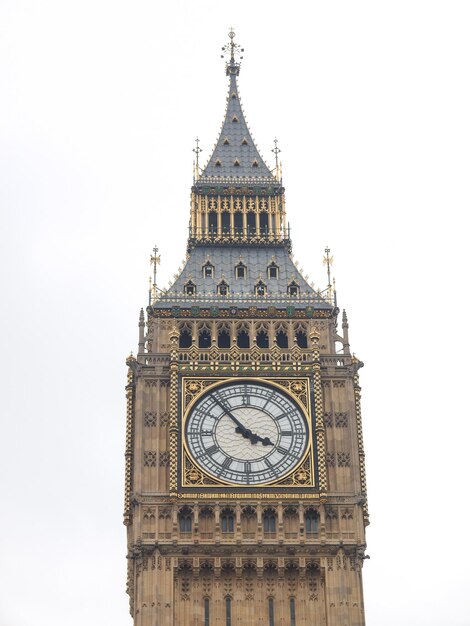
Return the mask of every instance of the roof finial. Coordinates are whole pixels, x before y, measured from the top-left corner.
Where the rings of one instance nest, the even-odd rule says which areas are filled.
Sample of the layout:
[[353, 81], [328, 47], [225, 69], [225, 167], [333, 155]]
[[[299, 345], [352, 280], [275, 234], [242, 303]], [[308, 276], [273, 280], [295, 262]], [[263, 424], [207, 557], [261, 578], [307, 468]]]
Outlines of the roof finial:
[[276, 137], [274, 140], [275, 147], [271, 150], [275, 155], [276, 173], [276, 177], [279, 181], [279, 165], [278, 156], [281, 151], [278, 147], [278, 141]]
[[229, 32], [230, 42], [222, 47], [223, 54], [220, 56], [223, 58], [230, 55], [229, 59], [226, 63], [226, 75], [234, 75], [238, 76], [240, 69], [240, 62], [236, 62], [235, 58], [239, 57], [240, 61], [244, 58], [239, 54], [245, 50], [234, 42], [235, 33], [232, 26]]
[[194, 175], [195, 180], [199, 180], [199, 155], [202, 150], [199, 146], [199, 138], [197, 137], [195, 141], [197, 147], [193, 148], [193, 152], [196, 154], [195, 173], [195, 177]]
[[325, 251], [326, 256], [324, 256], [323, 260], [323, 264], [327, 266], [328, 284], [328, 292], [330, 299], [330, 303], [331, 301], [331, 287], [332, 289], [331, 280], [331, 274], [330, 270], [334, 260], [333, 256], [330, 257], [329, 254], [331, 251], [328, 246], [326, 246]]
[[160, 255], [157, 256], [158, 251], [158, 247], [155, 245], [153, 249], [153, 254], [150, 258], [150, 263], [153, 264], [153, 276], [152, 293], [152, 297], [153, 305], [156, 301], [156, 294], [157, 288], [156, 281], [157, 265], [160, 264]]

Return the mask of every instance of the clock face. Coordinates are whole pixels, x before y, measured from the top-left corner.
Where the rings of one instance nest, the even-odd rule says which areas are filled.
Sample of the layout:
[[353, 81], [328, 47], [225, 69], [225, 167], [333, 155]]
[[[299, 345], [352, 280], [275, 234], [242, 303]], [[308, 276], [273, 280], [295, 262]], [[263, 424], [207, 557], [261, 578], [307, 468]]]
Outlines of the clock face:
[[306, 450], [309, 437], [307, 421], [303, 412], [294, 400], [273, 386], [262, 383], [247, 381], [224, 384], [209, 391], [197, 401], [187, 417], [185, 427], [185, 435], [187, 446], [194, 460], [205, 472], [218, 479], [228, 483], [248, 485], [258, 485], [280, 479], [294, 469], [301, 460]]

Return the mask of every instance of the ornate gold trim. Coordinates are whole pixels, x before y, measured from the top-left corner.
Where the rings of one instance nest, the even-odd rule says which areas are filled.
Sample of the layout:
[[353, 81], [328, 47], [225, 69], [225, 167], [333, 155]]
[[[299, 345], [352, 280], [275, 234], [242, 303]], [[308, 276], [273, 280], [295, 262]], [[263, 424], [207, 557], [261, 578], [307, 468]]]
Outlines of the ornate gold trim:
[[308, 377], [285, 378], [281, 377], [249, 377], [237, 378], [235, 382], [252, 382], [256, 381], [273, 386], [292, 398], [305, 415], [308, 431], [308, 440], [306, 449], [302, 457], [293, 469], [287, 475], [275, 480], [255, 485], [236, 485], [218, 480], [203, 470], [192, 456], [184, 437], [186, 420], [192, 408], [202, 395], [213, 389], [235, 381], [233, 377], [183, 377], [181, 381], [182, 397], [181, 406], [180, 475], [182, 488], [213, 487], [223, 487], [233, 490], [234, 488], [251, 490], [260, 488], [299, 487], [315, 487], [314, 456], [311, 417], [310, 390], [310, 381]]

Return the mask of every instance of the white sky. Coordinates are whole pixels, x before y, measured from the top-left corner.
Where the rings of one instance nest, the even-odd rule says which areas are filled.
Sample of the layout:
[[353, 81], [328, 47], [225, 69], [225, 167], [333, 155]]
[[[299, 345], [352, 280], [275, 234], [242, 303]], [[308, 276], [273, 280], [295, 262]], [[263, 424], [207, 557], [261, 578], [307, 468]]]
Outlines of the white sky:
[[125, 529], [122, 525], [126, 355], [137, 347], [138, 309], [146, 305], [150, 250], [156, 242], [161, 251], [160, 286], [169, 281], [185, 254], [194, 139], [199, 135], [206, 160], [222, 123], [227, 85], [220, 49], [232, 24], [246, 51], [239, 82], [244, 108], [260, 150], [272, 166], [272, 139], [278, 136], [296, 259], [318, 286], [326, 286], [322, 252], [327, 243], [334, 253], [339, 305], [348, 310], [352, 348], [362, 360], [363, 411], [371, 519], [364, 582], [368, 626], [469, 626], [468, 524], [469, 426], [467, 365], [468, 239], [470, 115], [470, 8], [467, 2], [444, 1], [229, 2], [65, 1], [0, 0], [0, 173], [2, 308], [2, 398], [0, 626], [130, 626], [125, 585]]

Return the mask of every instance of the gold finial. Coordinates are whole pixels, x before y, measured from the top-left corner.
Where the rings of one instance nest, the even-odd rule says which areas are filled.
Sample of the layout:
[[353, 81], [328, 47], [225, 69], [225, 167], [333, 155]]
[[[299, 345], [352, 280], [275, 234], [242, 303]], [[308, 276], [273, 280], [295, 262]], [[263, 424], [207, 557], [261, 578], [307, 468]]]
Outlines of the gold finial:
[[199, 141], [200, 141], [198, 137], [197, 136], [195, 142], [197, 147], [193, 148], [193, 152], [197, 155], [196, 156], [194, 179], [197, 180], [199, 179], [199, 155], [202, 150], [199, 146]]
[[153, 249], [153, 254], [150, 258], [150, 264], [153, 265], [153, 283], [151, 287], [152, 303], [156, 303], [156, 290], [157, 292], [156, 279], [157, 267], [160, 263], [160, 255], [157, 256], [158, 251], [158, 247], [155, 245]]
[[220, 58], [229, 57], [229, 59], [226, 63], [226, 75], [234, 75], [238, 76], [240, 69], [240, 62], [235, 61], [235, 57], [239, 57], [240, 61], [244, 58], [239, 54], [245, 50], [234, 42], [235, 33], [232, 26], [228, 35], [230, 40], [228, 44], [224, 45], [222, 48], [223, 53]]
[[276, 176], [277, 180], [280, 180], [280, 173], [278, 156], [281, 151], [278, 147], [278, 142], [277, 138], [274, 139], [274, 143], [275, 147], [271, 150], [275, 155], [275, 160], [276, 168], [275, 166], [276, 172]]
[[333, 256], [330, 257], [329, 254], [331, 251], [328, 246], [325, 248], [325, 252], [326, 256], [324, 256], [323, 260], [323, 264], [327, 266], [328, 284], [328, 288], [331, 288], [331, 283], [330, 270], [334, 260]]

